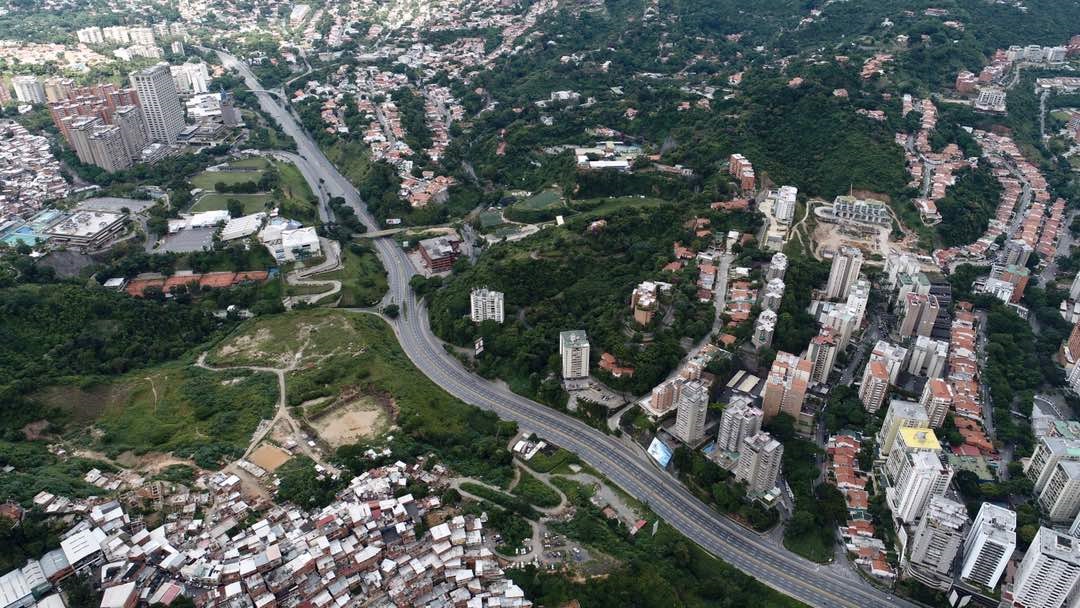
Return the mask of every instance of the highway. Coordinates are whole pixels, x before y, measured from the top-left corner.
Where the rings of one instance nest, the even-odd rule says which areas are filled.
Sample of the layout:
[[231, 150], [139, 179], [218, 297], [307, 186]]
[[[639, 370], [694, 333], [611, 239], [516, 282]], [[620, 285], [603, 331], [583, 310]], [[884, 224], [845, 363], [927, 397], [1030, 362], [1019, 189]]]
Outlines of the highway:
[[[446, 391], [465, 402], [493, 412], [573, 452], [636, 499], [643, 502], [670, 525], [714, 555], [778, 591], [812, 606], [823, 608], [856, 608], [917, 607], [859, 579], [839, 577], [831, 567], [810, 562], [776, 546], [769, 538], [738, 525], [695, 498], [679, 481], [655, 467], [649, 457], [569, 416], [509, 391], [466, 370], [457, 359], [448, 353], [429, 328], [426, 309], [409, 288], [409, 281], [415, 270], [403, 251], [389, 239], [374, 240], [378, 255], [388, 273], [389, 291], [386, 301], [400, 304], [402, 314], [391, 324], [406, 354], [420, 370]], [[281, 128], [295, 139], [303, 161], [302, 172], [317, 188], [321, 202], [328, 196], [343, 196], [372, 232], [380, 228], [367, 211], [355, 188], [333, 166], [290, 114], [267, 93], [255, 93], [263, 110], [277, 120]], [[224, 66], [237, 69], [253, 91], [262, 89], [246, 65], [219, 51]]]

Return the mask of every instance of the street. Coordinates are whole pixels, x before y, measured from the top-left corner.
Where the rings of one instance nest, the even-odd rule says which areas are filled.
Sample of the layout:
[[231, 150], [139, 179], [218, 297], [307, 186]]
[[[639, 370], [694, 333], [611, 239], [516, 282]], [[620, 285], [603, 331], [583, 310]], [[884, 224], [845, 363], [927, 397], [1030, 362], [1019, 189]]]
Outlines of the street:
[[[898, 599], [860, 579], [839, 579], [829, 566], [816, 564], [776, 546], [773, 542], [727, 519], [694, 497], [682, 484], [656, 467], [641, 450], [630, 450], [619, 440], [591, 428], [579, 420], [518, 395], [501, 386], [468, 372], [431, 332], [426, 309], [409, 287], [409, 279], [415, 272], [406, 255], [392, 240], [383, 238], [374, 241], [379, 257], [388, 273], [389, 289], [385, 302], [399, 303], [401, 315], [390, 323], [403, 349], [415, 365], [438, 385], [457, 398], [508, 419], [573, 452], [635, 498], [642, 501], [667, 523], [717, 557], [778, 591], [810, 605], [823, 608], [889, 608], [899, 606], [915, 608], [916, 604]], [[238, 70], [259, 100], [262, 108], [277, 120], [283, 131], [294, 138], [309, 170], [301, 169], [309, 180], [313, 177], [326, 185], [322, 196], [342, 196], [371, 231], [379, 228], [353, 186], [336, 170], [291, 115], [261, 88], [251, 72], [233, 56], [218, 51], [224, 65]]]

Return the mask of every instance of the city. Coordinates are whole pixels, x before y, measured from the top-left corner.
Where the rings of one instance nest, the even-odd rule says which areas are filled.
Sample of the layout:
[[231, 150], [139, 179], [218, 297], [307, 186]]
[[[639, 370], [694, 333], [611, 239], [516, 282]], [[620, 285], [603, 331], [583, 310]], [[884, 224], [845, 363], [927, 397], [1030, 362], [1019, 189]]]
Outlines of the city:
[[529, 3], [346, 0], [338, 3], [54, 0], [0, 5], [0, 397], [6, 420], [0, 440], [0, 608], [135, 608], [139, 606], [668, 606], [675, 605], [1072, 607], [1080, 597], [1080, 188], [1077, 8], [1033, 0], [986, 3], [781, 3], [783, 8], [558, 0]]

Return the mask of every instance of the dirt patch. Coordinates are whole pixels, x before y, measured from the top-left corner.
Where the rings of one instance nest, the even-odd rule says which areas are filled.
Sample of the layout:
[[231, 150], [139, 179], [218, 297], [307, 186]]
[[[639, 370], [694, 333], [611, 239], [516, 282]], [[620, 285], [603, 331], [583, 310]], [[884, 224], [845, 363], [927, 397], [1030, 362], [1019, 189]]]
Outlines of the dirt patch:
[[388, 426], [389, 418], [386, 408], [373, 396], [362, 396], [345, 401], [323, 412], [315, 418], [307, 421], [318, 434], [321, 439], [334, 448], [353, 443], [361, 439], [371, 437], [380, 433]]
[[243, 335], [239, 336], [230, 342], [221, 346], [218, 350], [216, 359], [220, 360], [224, 360], [238, 353], [245, 353], [245, 358], [252, 359], [256, 359], [265, 354], [257, 349], [271, 339], [272, 335], [269, 329], [265, 328], [261, 328], [253, 335]]
[[271, 444], [263, 443], [246, 459], [271, 473], [281, 466], [291, 458], [291, 454], [284, 450]]
[[24, 436], [27, 441], [37, 441], [45, 438], [50, 423], [46, 420], [39, 420], [24, 426], [21, 430]]

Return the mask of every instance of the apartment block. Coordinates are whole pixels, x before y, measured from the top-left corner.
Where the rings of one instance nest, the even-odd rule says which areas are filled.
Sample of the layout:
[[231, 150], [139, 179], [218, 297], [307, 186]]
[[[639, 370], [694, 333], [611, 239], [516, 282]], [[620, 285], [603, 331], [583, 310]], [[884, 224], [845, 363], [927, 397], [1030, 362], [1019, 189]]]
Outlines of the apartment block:
[[811, 375], [810, 379], [812, 383], [826, 383], [834, 365], [837, 352], [837, 342], [830, 327], [822, 327], [818, 335], [812, 339], [808, 348], [807, 358], [811, 363]]
[[1043, 527], [1038, 532], [1015, 572], [1012, 588], [1003, 592], [1003, 599], [1011, 598], [1013, 605], [1025, 608], [1063, 608], [1080, 579], [1080, 540]]
[[947, 591], [953, 584], [952, 572], [960, 549], [963, 545], [969, 521], [965, 505], [940, 496], [932, 496], [910, 540], [910, 549], [905, 570], [906, 575], [941, 591]]
[[1016, 547], [1016, 529], [1017, 521], [1015, 512], [989, 503], [983, 503], [964, 543], [963, 562], [960, 572], [960, 579], [990, 589], [995, 589]]
[[767, 378], [763, 399], [764, 421], [770, 420], [781, 412], [787, 413], [797, 420], [801, 411], [809, 381], [812, 367], [810, 361], [782, 351], [777, 353]]
[[752, 405], [749, 399], [739, 398], [734, 400], [723, 410], [717, 438], [717, 449], [729, 452], [739, 452], [745, 439], [756, 434], [760, 431], [764, 415], [762, 411]]
[[590, 347], [586, 333], [583, 329], [560, 332], [560, 353], [562, 364], [562, 378], [567, 379], [578, 379], [588, 377], [590, 366], [589, 361]]
[[739, 459], [735, 469], [735, 475], [738, 480], [747, 483], [747, 494], [752, 495], [766, 493], [776, 487], [781, 465], [783, 450], [783, 446], [766, 432], [760, 432], [745, 439], [739, 452]]
[[825, 292], [825, 297], [830, 300], [847, 298], [851, 288], [858, 279], [863, 261], [862, 253], [858, 248], [843, 246], [835, 253], [832, 259], [830, 273]]
[[917, 336], [909, 349], [910, 354], [907, 367], [908, 373], [918, 376], [924, 376], [930, 378], [943, 378], [948, 357], [949, 343], [942, 340], [935, 340], [925, 336]]
[[490, 290], [486, 286], [471, 290], [470, 299], [470, 318], [475, 324], [490, 320], [500, 324], [504, 322], [504, 294], [498, 291]]
[[152, 67], [132, 72], [130, 76], [132, 86], [136, 89], [145, 117], [148, 135], [152, 141], [170, 144], [176, 143], [177, 137], [185, 125], [183, 108], [167, 63], [161, 63]]
[[927, 412], [921, 404], [901, 399], [892, 399], [887, 410], [884, 421], [878, 435], [877, 440], [879, 451], [882, 456], [888, 456], [892, 449], [900, 429], [905, 428], [926, 429], [929, 425], [929, 420]]
[[705, 438], [704, 429], [707, 416], [709, 396], [709, 388], [699, 380], [686, 381], [681, 389], [676, 404], [677, 408], [676, 421], [672, 432], [674, 436], [684, 443], [690, 446], [696, 446]]
[[1050, 521], [1057, 523], [1072, 522], [1080, 512], [1080, 462], [1063, 460], [1056, 464], [1038, 498], [1039, 505]]
[[931, 497], [944, 495], [953, 476], [953, 469], [948, 465], [942, 463], [938, 453], [927, 451], [903, 451], [895, 484], [887, 489], [886, 496], [894, 516], [906, 523], [914, 522], [922, 516]]
[[866, 410], [872, 413], [877, 411], [883, 403], [888, 390], [889, 378], [887, 368], [881, 360], [872, 360], [865, 366], [859, 391], [859, 396]]
[[925, 410], [929, 419], [929, 426], [933, 428], [940, 428], [953, 402], [954, 395], [951, 385], [947, 382], [939, 378], [931, 378], [925, 385], [919, 403]]

